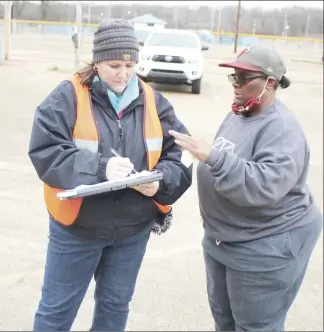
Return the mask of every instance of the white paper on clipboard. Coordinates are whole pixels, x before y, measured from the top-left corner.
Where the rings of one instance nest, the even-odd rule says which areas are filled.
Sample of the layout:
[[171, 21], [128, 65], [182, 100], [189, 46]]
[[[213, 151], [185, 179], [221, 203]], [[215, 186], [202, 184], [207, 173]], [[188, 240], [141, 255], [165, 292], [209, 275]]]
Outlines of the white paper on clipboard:
[[58, 193], [57, 196], [60, 200], [89, 196], [106, 192], [118, 190], [128, 188], [140, 184], [156, 181], [163, 179], [163, 174], [159, 172], [155, 171], [151, 172], [147, 171], [144, 171], [139, 173], [133, 174], [121, 179], [112, 180], [97, 184], [91, 185], [81, 185], [73, 189], [65, 190]]

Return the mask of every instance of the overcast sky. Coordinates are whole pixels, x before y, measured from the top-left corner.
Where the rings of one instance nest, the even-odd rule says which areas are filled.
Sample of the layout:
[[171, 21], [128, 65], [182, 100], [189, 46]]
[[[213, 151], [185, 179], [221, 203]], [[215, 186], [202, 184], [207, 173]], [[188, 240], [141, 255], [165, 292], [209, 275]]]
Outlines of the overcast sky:
[[[299, 6], [308, 7], [323, 8], [323, 1], [263, 1], [261, 6], [261, 2], [255, 1], [241, 1], [241, 5], [249, 7], [257, 6], [267, 8], [280, 8], [295, 5]], [[168, 6], [177, 5], [182, 5], [186, 4], [188, 6], [195, 6], [196, 1], [185, 1], [187, 2], [179, 1], [147, 1], [143, 2], [139, 1], [123, 1], [123, 3], [134, 3], [151, 4], [149, 5], [155, 4], [159, 4]], [[237, 5], [238, 1], [199, 1], [199, 5], [216, 6], [214, 7], [225, 5]], [[121, 3], [118, 1], [91, 1], [96, 4], [109, 3]], [[87, 0], [83, 2], [88, 2]]]

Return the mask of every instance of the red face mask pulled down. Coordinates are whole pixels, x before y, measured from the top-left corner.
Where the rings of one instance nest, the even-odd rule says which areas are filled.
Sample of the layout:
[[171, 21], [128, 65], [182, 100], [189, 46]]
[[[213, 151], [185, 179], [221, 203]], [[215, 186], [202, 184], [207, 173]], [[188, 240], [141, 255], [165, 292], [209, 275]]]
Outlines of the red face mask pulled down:
[[263, 89], [259, 96], [255, 98], [252, 97], [245, 101], [243, 105], [239, 106], [237, 104], [233, 103], [232, 106], [232, 110], [235, 114], [239, 115], [246, 114], [250, 112], [254, 109], [259, 105], [260, 105], [260, 102], [263, 95], [267, 90], [267, 84], [270, 77], [268, 77]]

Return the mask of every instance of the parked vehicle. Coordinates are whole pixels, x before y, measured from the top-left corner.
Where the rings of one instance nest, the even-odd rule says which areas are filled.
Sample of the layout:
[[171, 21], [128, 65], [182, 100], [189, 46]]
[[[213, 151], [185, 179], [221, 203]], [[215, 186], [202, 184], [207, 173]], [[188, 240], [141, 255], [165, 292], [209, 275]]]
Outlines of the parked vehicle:
[[151, 32], [145, 42], [139, 42], [143, 47], [140, 52], [140, 60], [137, 66], [137, 73], [140, 78], [147, 82], [163, 83], [168, 84], [174, 84], [178, 85], [185, 84], [192, 86], [192, 93], [197, 94], [201, 93], [201, 84], [204, 66], [204, 60], [202, 51], [208, 49], [207, 45], [202, 45], [199, 37], [196, 32], [186, 30], [166, 29]]

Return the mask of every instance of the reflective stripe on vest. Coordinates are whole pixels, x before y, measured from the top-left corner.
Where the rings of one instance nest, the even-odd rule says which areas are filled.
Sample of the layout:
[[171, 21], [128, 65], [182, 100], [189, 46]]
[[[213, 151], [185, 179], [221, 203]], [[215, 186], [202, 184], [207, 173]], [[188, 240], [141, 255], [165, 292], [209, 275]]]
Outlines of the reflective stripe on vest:
[[162, 138], [147, 138], [146, 140], [147, 148], [149, 152], [157, 151], [161, 151], [162, 150], [162, 146], [163, 140]]
[[[87, 149], [94, 153], [98, 151], [99, 139], [94, 117], [92, 112], [90, 98], [91, 98], [88, 87], [81, 84], [81, 78], [76, 74], [71, 80], [75, 90], [77, 103], [76, 108], [76, 121], [73, 133], [73, 140], [76, 146], [80, 149]], [[161, 155], [163, 140], [163, 134], [155, 103], [155, 95], [153, 89], [148, 85], [141, 81], [144, 92], [144, 117], [143, 121], [144, 131], [144, 139], [147, 151], [147, 161], [148, 169], [152, 170], [158, 162]], [[44, 183], [44, 195], [47, 208], [49, 212], [55, 220], [65, 225], [72, 225], [77, 218], [80, 210], [83, 198], [79, 198], [71, 200], [59, 200], [56, 195], [63, 189], [52, 188]], [[159, 211], [165, 214], [171, 212], [171, 207], [162, 205], [153, 200]]]
[[85, 149], [89, 150], [89, 151], [94, 153], [98, 152], [98, 142], [96, 141], [87, 140], [75, 138], [73, 140], [75, 145], [76, 145], [78, 149]]
[[[153, 89], [149, 85], [142, 81], [141, 80], [142, 87], [144, 91], [144, 138], [146, 143], [147, 155], [147, 161], [148, 169], [151, 171], [155, 166], [158, 162], [160, 158], [162, 150], [163, 137], [163, 133], [161, 125], [156, 107], [155, 99], [155, 95]], [[169, 213], [171, 211], [171, 207], [162, 205], [153, 200], [155, 204], [160, 211], [165, 214]]]

